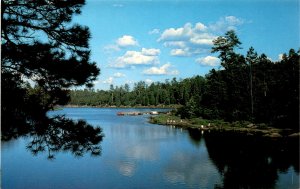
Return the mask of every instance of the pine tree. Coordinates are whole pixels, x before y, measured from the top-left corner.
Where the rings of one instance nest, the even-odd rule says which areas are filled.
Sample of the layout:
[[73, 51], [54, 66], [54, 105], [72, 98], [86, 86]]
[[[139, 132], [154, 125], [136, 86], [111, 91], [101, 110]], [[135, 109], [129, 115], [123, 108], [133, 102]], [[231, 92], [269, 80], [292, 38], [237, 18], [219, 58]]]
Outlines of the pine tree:
[[[55, 126], [60, 127], [57, 122], [66, 123], [63, 119], [47, 119], [46, 112], [58, 105], [65, 105], [69, 100], [67, 89], [71, 87], [85, 85], [90, 88], [100, 72], [95, 63], [90, 61], [90, 53], [88, 41], [91, 35], [87, 27], [72, 23], [72, 17], [81, 13], [81, 9], [85, 2], [84, 0], [74, 0], [70, 1], [64, 0], [59, 1], [55, 0], [18, 0], [14, 1], [8, 0], [1, 0], [1, 34], [2, 52], [1, 56], [2, 102], [2, 136], [6, 134], [6, 139], [33, 132], [37, 125], [45, 127], [45, 130]], [[103, 138], [99, 135], [101, 131], [97, 129], [97, 132], [90, 132], [97, 137]], [[78, 129], [86, 127], [86, 124], [77, 124]], [[34, 84], [33, 88], [29, 86], [29, 81]], [[87, 129], [93, 130], [90, 125]]]

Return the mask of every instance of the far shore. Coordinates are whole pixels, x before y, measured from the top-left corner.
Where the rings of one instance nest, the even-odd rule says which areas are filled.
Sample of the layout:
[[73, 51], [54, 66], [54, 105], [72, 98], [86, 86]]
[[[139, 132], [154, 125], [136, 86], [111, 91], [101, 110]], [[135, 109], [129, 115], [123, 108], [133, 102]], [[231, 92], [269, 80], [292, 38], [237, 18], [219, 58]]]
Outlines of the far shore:
[[149, 122], [155, 124], [186, 129], [195, 129], [203, 131], [215, 131], [227, 133], [233, 133], [241, 134], [247, 136], [257, 136], [271, 138], [275, 139], [278, 138], [295, 138], [299, 139], [300, 135], [299, 129], [297, 131], [290, 129], [281, 129], [268, 126], [264, 124], [255, 124], [248, 122], [238, 122], [230, 123], [219, 120], [207, 120], [199, 118], [191, 119], [181, 119], [177, 116], [164, 114], [159, 115], [150, 117]]
[[[227, 133], [225, 132], [233, 132], [248, 136], [259, 136], [271, 138], [295, 138], [299, 139], [300, 135], [299, 130], [285, 129], [276, 128], [268, 126], [265, 124], [255, 124], [248, 122], [235, 122], [231, 123], [225, 122], [221, 120], [207, 120], [199, 118], [189, 119], [180, 119], [180, 117], [167, 113], [169, 114], [162, 114], [155, 116], [150, 116], [149, 123], [186, 129], [195, 129], [203, 131], [215, 131]], [[105, 108], [142, 109], [175, 109], [181, 106], [177, 105], [173, 105], [143, 106], [100, 106], [78, 105], [69, 105], [62, 106], [58, 106], [54, 109], [67, 108]]]
[[64, 107], [69, 108], [117, 108], [132, 109], [130, 108], [137, 109], [143, 109], [148, 108], [153, 109], [157, 108], [158, 109], [174, 109], [180, 107], [180, 105], [165, 105], [149, 106], [111, 106], [105, 105], [107, 106], [103, 106], [95, 105], [97, 106], [85, 105], [73, 105], [69, 104], [67, 105], [61, 106], [57, 106], [57, 108], [66, 108]]

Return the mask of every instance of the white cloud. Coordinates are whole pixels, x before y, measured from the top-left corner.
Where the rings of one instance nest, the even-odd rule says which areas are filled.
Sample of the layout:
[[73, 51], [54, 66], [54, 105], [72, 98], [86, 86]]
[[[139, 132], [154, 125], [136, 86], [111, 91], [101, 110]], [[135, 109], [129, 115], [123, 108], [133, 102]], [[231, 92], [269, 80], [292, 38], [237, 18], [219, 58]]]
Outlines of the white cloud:
[[149, 64], [155, 60], [156, 56], [150, 56], [146, 55], [141, 52], [135, 51], [127, 51], [124, 56], [118, 58], [117, 60], [118, 62], [122, 62], [126, 64], [131, 64], [135, 65], [142, 64]]
[[183, 28], [173, 29], [175, 28], [170, 28], [166, 30], [165, 30], [162, 34], [160, 38], [159, 37], [158, 41], [176, 40], [178, 38], [183, 36]]
[[152, 67], [148, 69], [144, 70], [144, 72], [143, 73], [147, 75], [178, 75], [179, 73], [179, 71], [177, 70], [170, 70], [171, 65], [172, 64], [169, 63], [165, 64], [160, 67]]
[[117, 78], [125, 77], [126, 75], [122, 73], [118, 72], [113, 75], [113, 76]]
[[125, 83], [128, 84], [132, 84], [136, 82], [132, 80], [131, 80], [126, 80]]
[[92, 83], [95, 85], [100, 83], [100, 80], [97, 80]]
[[112, 84], [113, 82], [113, 77], [110, 77], [102, 82], [105, 84]]
[[158, 56], [160, 53], [160, 49], [149, 48], [151, 49], [142, 48], [142, 49], [141, 53], [146, 56]]
[[196, 61], [198, 63], [201, 65], [206, 66], [218, 66], [220, 63], [220, 59], [216, 57], [212, 56], [207, 56], [205, 57], [197, 58]]
[[160, 35], [162, 36], [158, 39], [159, 43], [161, 41], [179, 41], [185, 39], [187, 39], [193, 34], [192, 27], [191, 23], [187, 23], [183, 26], [185, 27], [177, 28], [178, 29], [172, 28], [167, 29]]
[[209, 52], [213, 44], [213, 40], [217, 38], [221, 34], [223, 35], [227, 30], [234, 29], [245, 22], [242, 19], [232, 16], [221, 17], [217, 22], [209, 25], [206, 25], [200, 22], [194, 24], [194, 25], [190, 23], [186, 23], [183, 27], [173, 28], [169, 28], [163, 31], [157, 41], [163, 43], [164, 46], [171, 48], [170, 55], [175, 56], [191, 56], [199, 54], [205, 52]]
[[229, 30], [234, 30], [238, 29], [236, 27], [244, 23], [245, 22], [241, 19], [234, 16], [227, 16], [225, 17], [221, 17], [216, 23], [209, 25], [210, 30], [216, 32], [223, 33]]
[[227, 16], [226, 15], [225, 20], [229, 25], [239, 25], [243, 24], [244, 21], [243, 20], [238, 18], [234, 16]]
[[189, 56], [192, 54], [190, 53], [188, 48], [184, 48], [186, 49], [173, 49], [170, 51], [170, 55], [175, 56]]
[[137, 46], [139, 45], [137, 40], [132, 36], [128, 35], [123, 35], [123, 36], [119, 38], [112, 44], [106, 45], [104, 48], [104, 50], [109, 52], [112, 51], [119, 51], [120, 49], [132, 46]]
[[116, 44], [120, 47], [136, 46], [138, 45], [138, 41], [136, 39], [135, 40], [133, 36], [125, 35], [121, 37], [116, 40]]
[[142, 48], [142, 50], [140, 51], [127, 51], [124, 55], [117, 58], [110, 64], [110, 67], [119, 68], [124, 68], [129, 66], [140, 65], [148, 65], [155, 64], [159, 63], [158, 55], [160, 54], [160, 50], [158, 49], [150, 49]]
[[207, 26], [206, 26], [203, 24], [199, 22], [197, 24], [196, 22], [195, 29], [195, 30], [204, 31], [208, 30], [207, 29]]
[[183, 27], [177, 28], [171, 28], [167, 29], [163, 32], [158, 40], [158, 42], [163, 42], [163, 45], [171, 48], [170, 54], [173, 56], [190, 56], [201, 53], [204, 50], [208, 50], [213, 43], [211, 42], [217, 37], [213, 34], [208, 32], [209, 28], [202, 23], [198, 22], [194, 26], [190, 23], [186, 23]]
[[154, 29], [148, 32], [148, 34], [152, 35], [153, 34], [159, 34], [160, 32], [160, 30], [156, 28], [157, 29]]
[[165, 43], [164, 41], [164, 46], [166, 47], [170, 47], [185, 48], [186, 47], [186, 43], [183, 41], [166, 41]]
[[213, 42], [212, 42], [216, 37], [215, 35], [208, 33], [203, 33], [199, 34], [199, 33], [194, 35], [190, 38], [190, 42], [195, 45], [213, 45]]
[[145, 79], [145, 82], [148, 84], [150, 84], [154, 82], [150, 79]]
[[283, 58], [283, 54], [279, 54], [278, 56], [278, 60], [281, 61]]

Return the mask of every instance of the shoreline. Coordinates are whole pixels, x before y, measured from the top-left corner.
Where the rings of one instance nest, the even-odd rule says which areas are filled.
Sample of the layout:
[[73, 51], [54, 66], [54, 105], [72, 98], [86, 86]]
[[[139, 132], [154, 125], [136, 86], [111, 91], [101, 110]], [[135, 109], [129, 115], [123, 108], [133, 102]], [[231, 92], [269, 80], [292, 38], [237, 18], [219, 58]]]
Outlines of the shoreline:
[[179, 107], [179, 105], [166, 105], [150, 106], [96, 106], [80, 105], [66, 105], [62, 106], [58, 106], [55, 108], [114, 108], [118, 109], [116, 108], [131, 109], [175, 109]]
[[170, 115], [159, 115], [157, 116], [151, 116], [149, 119], [149, 123], [178, 128], [187, 129], [194, 129], [202, 131], [213, 131], [225, 133], [234, 133], [243, 135], [248, 136], [253, 136], [269, 138], [274, 138], [272, 139], [281, 138], [294, 138], [299, 139], [300, 135], [300, 132], [295, 130], [289, 129], [282, 129], [271, 127], [265, 125], [261, 126], [250, 123], [244, 123], [245, 125], [236, 122], [232, 123], [223, 122], [219, 122], [215, 120], [202, 120], [202, 123], [193, 123], [194, 120], [182, 119], [178, 117]]
[[[149, 117], [148, 123], [155, 124], [166, 126], [170, 126], [185, 129], [194, 129], [202, 131], [214, 131], [218, 132], [227, 133], [233, 132], [239, 134], [247, 136], [255, 136], [269, 138], [295, 138], [300, 139], [300, 130], [284, 129], [276, 128], [268, 126], [264, 124], [255, 124], [248, 122], [235, 122], [231, 123], [225, 122], [221, 120], [207, 120], [198, 118], [190, 119], [181, 119], [176, 116], [168, 114], [159, 114], [161, 115], [153, 116]], [[58, 106], [54, 109], [67, 108], [106, 108], [119, 109], [117, 108], [124, 109], [174, 109], [178, 108], [178, 105], [162, 106], [105, 106], [69, 105], [63, 106]]]

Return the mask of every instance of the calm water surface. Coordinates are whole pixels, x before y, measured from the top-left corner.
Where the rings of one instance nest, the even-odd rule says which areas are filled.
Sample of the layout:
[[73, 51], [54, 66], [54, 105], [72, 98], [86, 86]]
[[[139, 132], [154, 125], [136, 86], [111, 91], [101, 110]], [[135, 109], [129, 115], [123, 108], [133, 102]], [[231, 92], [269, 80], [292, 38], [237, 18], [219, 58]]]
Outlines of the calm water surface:
[[[279, 143], [272, 141], [264, 141], [252, 138], [235, 136], [222, 136], [216, 133], [203, 133], [193, 130], [186, 130], [170, 127], [155, 125], [147, 123], [147, 115], [139, 116], [116, 116], [118, 111], [136, 111], [133, 109], [69, 108], [51, 112], [50, 116], [57, 114], [64, 114], [68, 117], [75, 119], [83, 119], [95, 126], [100, 126], [103, 130], [105, 137], [101, 143], [102, 156], [93, 156], [86, 154], [82, 157], [77, 157], [67, 152], [58, 152], [53, 160], [47, 160], [47, 153], [34, 156], [26, 147], [31, 138], [21, 138], [7, 142], [2, 142], [1, 183], [3, 189], [29, 189], [39, 188], [43, 189], [52, 188], [68, 189], [111, 188], [147, 188], [151, 189], [170, 188], [299, 188], [299, 149], [298, 142], [289, 142]], [[137, 111], [150, 111], [144, 108]]]

